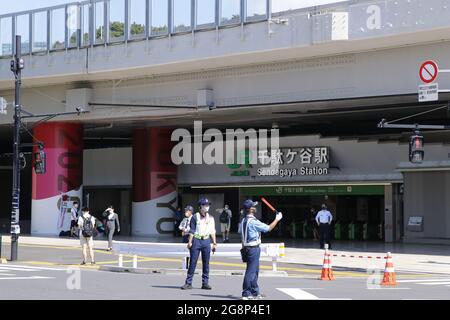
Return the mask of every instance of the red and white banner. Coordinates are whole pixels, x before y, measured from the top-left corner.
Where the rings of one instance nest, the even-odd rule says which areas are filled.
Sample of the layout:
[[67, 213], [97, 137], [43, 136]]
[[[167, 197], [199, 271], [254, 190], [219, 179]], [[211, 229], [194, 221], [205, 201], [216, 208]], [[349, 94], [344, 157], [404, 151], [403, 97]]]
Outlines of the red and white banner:
[[70, 209], [74, 201], [78, 202], [81, 208], [82, 192], [83, 152], [83, 126], [80, 124], [71, 123], [50, 122], [38, 125], [33, 132], [35, 139], [44, 143], [44, 148], [46, 155], [46, 174], [35, 174], [34, 169], [32, 176], [32, 206], [31, 233], [43, 235], [57, 235], [62, 230], [66, 231], [70, 229]]
[[171, 162], [171, 150], [174, 144], [171, 140], [171, 129], [163, 128], [144, 128], [135, 130], [133, 137], [133, 193], [132, 216], [132, 231], [133, 235], [149, 236], [168, 233], [172, 233], [174, 226], [174, 215], [177, 208], [177, 167]]

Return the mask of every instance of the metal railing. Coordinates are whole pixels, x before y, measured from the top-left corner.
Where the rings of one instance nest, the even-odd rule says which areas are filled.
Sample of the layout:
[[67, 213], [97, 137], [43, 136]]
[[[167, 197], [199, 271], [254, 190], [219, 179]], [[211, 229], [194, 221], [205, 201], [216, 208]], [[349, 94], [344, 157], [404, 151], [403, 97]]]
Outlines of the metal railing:
[[22, 35], [22, 54], [43, 54], [59, 50], [65, 50], [139, 40], [231, 26], [268, 20], [271, 16], [271, 4], [273, 0], [89, 0], [10, 14], [0, 15], [0, 57], [9, 57], [14, 55], [14, 39], [16, 35]]

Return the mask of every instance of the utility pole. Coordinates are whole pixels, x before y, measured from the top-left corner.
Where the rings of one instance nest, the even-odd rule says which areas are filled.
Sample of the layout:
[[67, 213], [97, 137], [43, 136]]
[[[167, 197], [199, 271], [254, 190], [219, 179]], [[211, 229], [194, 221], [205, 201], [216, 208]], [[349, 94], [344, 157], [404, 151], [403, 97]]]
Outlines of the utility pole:
[[20, 99], [21, 95], [21, 71], [24, 67], [24, 63], [21, 54], [21, 36], [16, 34], [15, 43], [15, 54], [13, 60], [11, 60], [11, 70], [14, 74], [15, 78], [15, 106], [14, 123], [13, 146], [13, 176], [12, 199], [11, 226], [11, 261], [16, 261], [18, 258], [18, 242], [20, 231], [19, 219], [20, 215], [20, 138], [21, 116], [21, 103]]
[[[35, 165], [34, 169], [36, 174], [45, 174], [46, 170], [46, 164], [44, 148], [44, 143], [40, 141], [36, 141], [32, 143], [26, 143], [22, 144], [20, 138], [20, 133], [22, 125], [22, 119], [42, 118], [34, 124], [35, 126], [40, 123], [45, 122], [59, 116], [74, 115], [80, 116], [80, 114], [84, 114], [90, 112], [84, 110], [83, 106], [77, 107], [75, 112], [69, 112], [42, 114], [34, 114], [23, 109], [21, 103], [21, 85], [22, 83], [21, 72], [24, 68], [24, 61], [21, 55], [21, 36], [16, 34], [15, 43], [15, 54], [11, 62], [10, 66], [15, 78], [15, 99], [14, 103], [15, 107], [14, 120], [13, 147], [13, 175], [12, 198], [11, 225], [11, 261], [16, 261], [18, 258], [18, 242], [20, 231], [20, 170], [22, 169], [21, 162], [21, 148], [37, 146], [39, 151], [33, 154]], [[0, 97], [0, 115], [7, 114], [6, 108], [8, 104], [4, 98]]]

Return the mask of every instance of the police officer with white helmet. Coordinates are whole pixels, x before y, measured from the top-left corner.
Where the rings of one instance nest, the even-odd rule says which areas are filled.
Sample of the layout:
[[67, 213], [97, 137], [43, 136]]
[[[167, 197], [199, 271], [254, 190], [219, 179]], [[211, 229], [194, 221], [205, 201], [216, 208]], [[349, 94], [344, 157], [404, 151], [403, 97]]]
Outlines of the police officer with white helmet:
[[[211, 249], [214, 253], [217, 245], [216, 240], [216, 233], [214, 217], [211, 217], [208, 212], [210, 204], [207, 198], [201, 198], [198, 203], [201, 211], [193, 215], [190, 221], [190, 228], [189, 233], [188, 248], [190, 251], [190, 261], [185, 284], [180, 288], [183, 290], [192, 289], [192, 283], [196, 265], [201, 252], [202, 257], [202, 263], [203, 267], [202, 274], [202, 289], [211, 290], [211, 286], [209, 284], [209, 264]], [[212, 249], [211, 246], [211, 242], [210, 237], [212, 240]]]

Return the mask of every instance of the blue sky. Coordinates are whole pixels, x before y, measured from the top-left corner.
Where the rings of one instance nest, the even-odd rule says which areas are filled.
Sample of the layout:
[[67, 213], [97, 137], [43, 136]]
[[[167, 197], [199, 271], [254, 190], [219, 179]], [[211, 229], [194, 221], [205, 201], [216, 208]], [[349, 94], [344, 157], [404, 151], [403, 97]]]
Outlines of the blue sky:
[[[34, 9], [68, 3], [73, 2], [77, 2], [72, 0], [0, 0], [0, 15], [3, 14]], [[307, 7], [331, 2], [340, 2], [345, 0], [273, 0], [273, 4], [274, 10], [278, 11], [303, 7]], [[263, 3], [265, 1], [257, 0], [249, 0], [252, 4], [256, 11], [260, 9], [260, 3]], [[210, 5], [207, 3], [215, 0], [200, 0], [200, 2]], [[227, 0], [223, 2], [228, 2], [232, 3], [236, 0]], [[183, 0], [179, 2], [184, 2]]]

